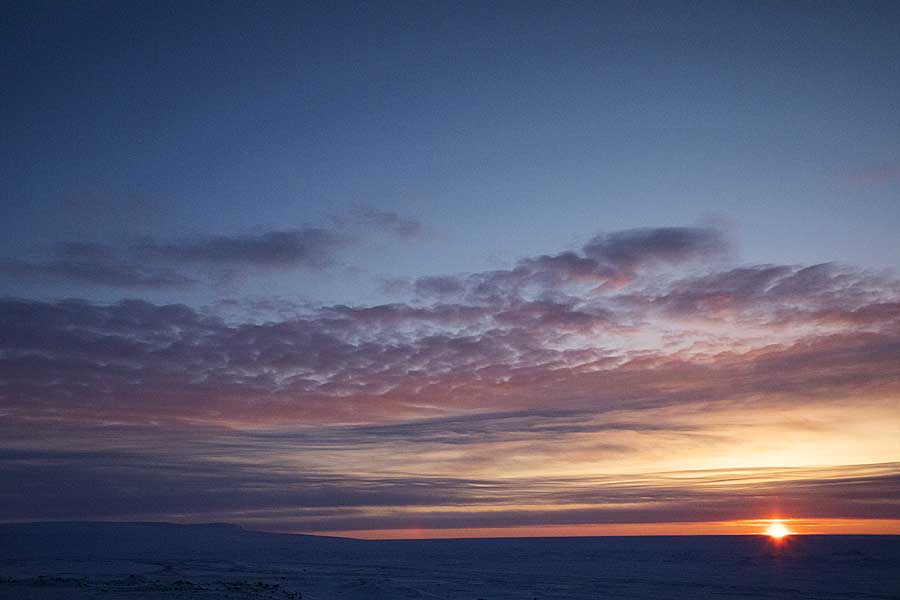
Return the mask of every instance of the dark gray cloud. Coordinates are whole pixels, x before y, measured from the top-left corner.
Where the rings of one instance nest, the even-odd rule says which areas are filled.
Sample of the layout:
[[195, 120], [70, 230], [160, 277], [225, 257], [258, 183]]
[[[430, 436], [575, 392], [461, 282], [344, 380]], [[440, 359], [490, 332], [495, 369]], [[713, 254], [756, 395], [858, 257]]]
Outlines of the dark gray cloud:
[[450, 276], [429, 276], [418, 278], [415, 282], [415, 291], [419, 294], [429, 296], [446, 296], [458, 294], [463, 292], [465, 288], [464, 284], [454, 277]]
[[148, 240], [136, 245], [121, 248], [95, 243], [67, 241], [54, 246], [49, 258], [38, 261], [0, 259], [0, 274], [10, 278], [23, 278], [44, 283], [66, 281], [88, 285], [118, 288], [183, 288], [203, 283], [218, 283], [258, 270], [298, 268], [320, 270], [333, 266], [339, 253], [352, 242], [348, 237], [326, 229], [308, 228], [292, 230], [272, 231], [257, 235], [235, 236], [220, 236], [175, 243], [164, 243]]
[[190, 276], [170, 267], [150, 265], [136, 261], [106, 245], [82, 242], [64, 242], [54, 246], [51, 257], [43, 261], [30, 261], [15, 259], [0, 259], [0, 275], [10, 278], [42, 282], [67, 281], [96, 286], [131, 288], [185, 288], [197, 282]]
[[270, 231], [257, 235], [233, 236], [218, 236], [186, 242], [167, 244], [146, 241], [140, 249], [149, 255], [176, 262], [199, 262], [230, 268], [243, 268], [250, 267], [271, 269], [296, 267], [321, 269], [332, 265], [338, 251], [349, 243], [349, 239], [333, 231], [319, 228]]
[[643, 228], [621, 231], [595, 237], [585, 245], [583, 249], [585, 256], [596, 260], [600, 263], [624, 272], [632, 272], [641, 267], [657, 264], [673, 264], [692, 260], [717, 257], [729, 251], [730, 245], [721, 232], [712, 228], [690, 227], [664, 227], [662, 228]]
[[340, 226], [354, 224], [364, 226], [354, 234], [338, 229], [308, 227], [265, 231], [257, 234], [221, 235], [171, 241], [163, 241], [147, 238], [138, 243], [116, 247], [108, 244], [82, 241], [65, 241], [55, 244], [44, 258], [28, 260], [16, 257], [0, 258], [0, 276], [11, 279], [22, 278], [40, 283], [71, 282], [92, 286], [132, 289], [143, 288], [183, 288], [200, 284], [221, 284], [260, 270], [292, 269], [322, 270], [336, 266], [342, 253], [352, 246], [359, 244], [373, 229], [401, 239], [420, 238], [426, 230], [422, 224], [392, 212], [380, 211], [369, 206], [357, 209], [348, 216], [333, 219]]

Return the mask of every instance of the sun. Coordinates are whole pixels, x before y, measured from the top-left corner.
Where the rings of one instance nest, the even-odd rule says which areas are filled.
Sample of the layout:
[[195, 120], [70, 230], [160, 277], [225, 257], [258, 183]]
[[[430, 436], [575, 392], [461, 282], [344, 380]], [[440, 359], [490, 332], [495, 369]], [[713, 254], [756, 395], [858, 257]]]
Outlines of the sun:
[[768, 536], [777, 540], [789, 535], [791, 532], [786, 528], [784, 524], [778, 521], [773, 521], [767, 528], [765, 532]]

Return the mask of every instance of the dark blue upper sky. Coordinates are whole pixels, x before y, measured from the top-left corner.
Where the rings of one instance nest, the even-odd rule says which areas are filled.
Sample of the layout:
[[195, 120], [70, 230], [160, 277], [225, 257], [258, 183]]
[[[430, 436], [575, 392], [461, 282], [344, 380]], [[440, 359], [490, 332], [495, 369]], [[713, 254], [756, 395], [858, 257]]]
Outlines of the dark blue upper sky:
[[[875, 268], [895, 264], [900, 216], [900, 11], [895, 2], [751, 3], [237, 3], [5, 3], [2, 28], [3, 84], [2, 193], [4, 205], [0, 257], [40, 261], [52, 244], [72, 240], [124, 246], [149, 237], [162, 243], [215, 235], [250, 235], [271, 230], [333, 226], [335, 218], [366, 207], [423, 223], [428, 233], [416, 244], [379, 239], [341, 255], [342, 275], [312, 271], [270, 282], [269, 291], [330, 300], [361, 301], [377, 296], [380, 278], [478, 270], [576, 244], [602, 230], [715, 222], [733, 230], [741, 258], [758, 262], [812, 262], [837, 260]], [[122, 291], [43, 280], [27, 290], [32, 294], [113, 299]], [[3, 293], [22, 295], [24, 279], [2, 282]], [[210, 300], [208, 293], [192, 292], [194, 302]]]

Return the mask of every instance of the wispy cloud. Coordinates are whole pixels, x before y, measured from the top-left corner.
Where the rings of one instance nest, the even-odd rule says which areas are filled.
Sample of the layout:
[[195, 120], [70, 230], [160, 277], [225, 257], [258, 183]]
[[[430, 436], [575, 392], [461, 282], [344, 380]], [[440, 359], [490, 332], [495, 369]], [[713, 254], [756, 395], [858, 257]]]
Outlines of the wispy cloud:
[[[169, 241], [146, 238], [135, 243], [119, 246], [96, 242], [66, 241], [55, 244], [43, 259], [25, 259], [14, 257], [0, 258], [0, 276], [25, 279], [41, 283], [72, 282], [84, 285], [128, 289], [167, 289], [216, 284], [264, 271], [296, 269], [319, 271], [338, 266], [341, 256], [351, 248], [359, 245], [372, 227], [396, 238], [410, 240], [422, 236], [425, 229], [421, 223], [369, 207], [357, 209], [348, 216], [333, 219], [338, 226], [333, 228], [313, 227], [276, 229], [254, 234], [217, 235]], [[342, 225], [353, 223], [366, 226], [362, 231], [348, 232]]]
[[170, 267], [149, 265], [131, 259], [107, 245], [81, 242], [63, 242], [53, 247], [50, 257], [42, 261], [31, 261], [12, 258], [0, 259], [0, 276], [42, 282], [69, 281], [94, 286], [128, 288], [154, 288], [159, 289], [188, 287], [196, 283], [193, 278]]
[[[8, 518], [119, 518], [154, 519], [190, 516], [199, 519], [224, 518], [267, 529], [319, 531], [421, 527], [440, 529], [588, 523], [633, 523], [753, 519], [773, 511], [815, 518], [896, 518], [900, 485], [900, 462], [832, 467], [719, 469], [580, 476], [491, 478], [420, 474], [383, 474], [340, 470], [341, 464], [316, 463], [317, 458], [298, 464], [296, 457], [372, 453], [373, 446], [364, 442], [378, 431], [312, 432], [276, 435], [224, 430], [156, 430], [146, 427], [117, 427], [57, 429], [44, 425], [38, 432], [56, 437], [50, 449], [17, 449], [0, 451], [0, 493]], [[102, 447], [88, 450], [80, 448], [75, 436], [106, 440]], [[22, 431], [7, 438], [21, 443]]]
[[406, 240], [415, 239], [425, 236], [428, 228], [419, 221], [402, 216], [395, 212], [380, 210], [371, 206], [361, 205], [354, 208], [346, 214], [332, 216], [332, 220], [338, 227], [361, 226], [368, 229], [374, 229], [394, 238]]

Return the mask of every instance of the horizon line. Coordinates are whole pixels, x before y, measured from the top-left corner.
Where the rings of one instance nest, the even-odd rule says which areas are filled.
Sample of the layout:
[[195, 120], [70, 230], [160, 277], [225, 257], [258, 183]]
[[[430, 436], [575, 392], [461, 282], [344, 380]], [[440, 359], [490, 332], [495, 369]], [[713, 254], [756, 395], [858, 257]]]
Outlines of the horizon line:
[[691, 537], [766, 536], [765, 527], [775, 521], [788, 525], [791, 536], [900, 536], [900, 519], [816, 519], [771, 517], [763, 519], [715, 522], [694, 522], [546, 525], [467, 528], [413, 528], [346, 530], [296, 530], [268, 528], [250, 523], [240, 523], [225, 521], [197, 521], [89, 519], [27, 520], [0, 521], [0, 525], [117, 525], [222, 526], [239, 528], [244, 531], [283, 535], [296, 535], [369, 541], [390, 540], [515, 539], [618, 537]]

